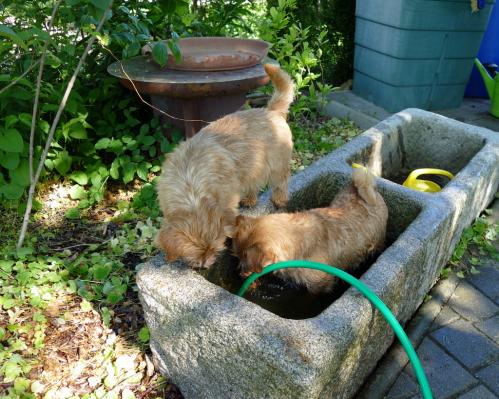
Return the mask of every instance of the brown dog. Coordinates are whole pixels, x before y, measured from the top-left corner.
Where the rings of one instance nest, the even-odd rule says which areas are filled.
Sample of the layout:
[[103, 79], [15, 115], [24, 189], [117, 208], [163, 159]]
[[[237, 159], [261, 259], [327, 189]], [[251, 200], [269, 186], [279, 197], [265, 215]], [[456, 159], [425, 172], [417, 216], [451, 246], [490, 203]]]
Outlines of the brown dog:
[[[386, 205], [382, 197], [375, 189], [373, 176], [364, 169], [354, 169], [353, 174], [353, 184], [340, 192], [328, 208], [319, 208], [297, 213], [278, 213], [253, 218], [240, 215], [236, 220], [236, 229], [233, 239], [233, 251], [240, 259], [241, 274], [246, 276], [254, 272], [259, 272], [267, 265], [281, 261], [292, 260], [309, 260], [324, 263], [352, 272], [369, 254], [381, 249], [384, 244], [388, 214]], [[336, 280], [333, 276], [313, 269], [284, 269], [275, 272], [282, 277], [303, 285], [312, 293], [327, 292], [334, 287]]]
[[273, 84], [275, 91], [266, 108], [241, 111], [226, 116], [210, 124], [201, 130], [192, 138], [180, 144], [165, 160], [157, 188], [160, 205], [163, 212], [164, 222], [156, 239], [157, 245], [164, 250], [169, 261], [182, 257], [194, 268], [208, 268], [215, 260], [217, 255], [224, 247], [225, 238], [232, 235], [239, 203], [249, 206], [256, 205], [259, 189], [269, 184], [272, 190], [272, 200], [278, 206], [284, 206], [288, 200], [287, 187], [293, 143], [290, 129], [286, 121], [289, 106], [293, 99], [294, 87], [290, 77], [277, 66], [266, 64], [265, 70]]

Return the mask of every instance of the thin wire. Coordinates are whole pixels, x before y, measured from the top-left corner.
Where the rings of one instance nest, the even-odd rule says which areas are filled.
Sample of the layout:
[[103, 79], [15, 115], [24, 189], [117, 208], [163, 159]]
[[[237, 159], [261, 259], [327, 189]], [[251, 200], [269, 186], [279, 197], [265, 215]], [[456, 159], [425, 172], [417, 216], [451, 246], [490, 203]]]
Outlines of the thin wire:
[[101, 43], [101, 46], [110, 53], [113, 58], [118, 62], [122, 72], [133, 87], [134, 90], [142, 102], [143, 102], [155, 110], [167, 116], [172, 119], [188, 122], [196, 122], [211, 123], [210, 121], [206, 121], [201, 119], [185, 119], [173, 116], [149, 103], [143, 98], [137, 89], [133, 81], [125, 70], [122, 61], [117, 58], [112, 51]]

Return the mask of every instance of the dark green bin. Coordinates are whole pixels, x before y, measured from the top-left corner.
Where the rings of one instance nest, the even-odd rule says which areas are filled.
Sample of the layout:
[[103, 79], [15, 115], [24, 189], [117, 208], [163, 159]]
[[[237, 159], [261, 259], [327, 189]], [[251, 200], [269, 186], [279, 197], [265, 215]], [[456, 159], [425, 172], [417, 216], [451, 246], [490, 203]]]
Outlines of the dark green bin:
[[415, 107], [429, 110], [458, 107], [462, 100], [466, 84], [495, 0], [488, 0], [484, 8], [475, 13], [471, 12], [470, 0], [356, 0], [356, 23], [353, 91], [357, 94], [391, 112], [396, 112], [409, 107]]

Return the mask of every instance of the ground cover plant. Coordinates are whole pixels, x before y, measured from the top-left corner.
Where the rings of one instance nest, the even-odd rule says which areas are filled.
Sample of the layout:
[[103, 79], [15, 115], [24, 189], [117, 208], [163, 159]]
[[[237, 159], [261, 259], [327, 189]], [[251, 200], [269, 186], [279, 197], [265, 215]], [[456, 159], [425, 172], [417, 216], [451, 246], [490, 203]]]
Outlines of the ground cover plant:
[[[174, 52], [176, 39], [183, 36], [216, 34], [263, 38], [273, 43], [270, 55], [278, 60], [294, 78], [299, 89], [290, 120], [295, 142], [292, 170], [299, 171], [321, 156], [345, 143], [360, 132], [350, 121], [326, 118], [320, 111], [326, 96], [332, 89], [323, 78], [322, 48], [327, 46], [328, 35], [324, 26], [308, 27], [297, 22], [293, 17], [298, 11], [297, 0], [281, 0], [276, 3], [249, 0], [211, 1], [166, 0], [151, 2], [132, 0], [70, 0], [20, 2], [7, 0], [0, 5], [0, 234], [0, 397], [19, 398], [130, 398], [180, 397], [180, 393], [155, 371], [148, 348], [149, 335], [144, 323], [134, 281], [135, 266], [157, 252], [151, 242], [158, 228], [160, 215], [154, 187], [163, 156], [174, 149], [181, 137], [180, 132], [173, 131], [173, 140], [166, 139], [157, 118], [152, 117], [151, 109], [107, 74], [106, 68], [116, 58], [125, 59], [138, 55], [143, 44], [156, 42], [155, 61], [162, 63], [167, 52]], [[91, 38], [95, 38], [68, 98], [53, 135], [36, 189], [28, 232], [21, 245], [17, 245], [29, 187], [70, 79]], [[464, 236], [453, 261], [459, 263], [463, 253], [473, 251], [473, 243], [494, 256], [490, 243], [497, 237], [497, 228], [479, 220]], [[40, 105], [33, 119], [33, 108], [37, 91]], [[38, 71], [41, 64], [45, 65], [38, 85]], [[103, 28], [96, 32], [101, 19]], [[30, 141], [34, 151], [30, 157]]]

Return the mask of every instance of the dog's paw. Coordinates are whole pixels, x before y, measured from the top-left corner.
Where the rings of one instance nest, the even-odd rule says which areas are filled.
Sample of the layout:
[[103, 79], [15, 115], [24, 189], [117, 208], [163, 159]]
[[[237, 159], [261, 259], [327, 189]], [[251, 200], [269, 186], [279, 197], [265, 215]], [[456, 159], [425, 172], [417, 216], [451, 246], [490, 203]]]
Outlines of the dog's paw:
[[272, 197], [272, 201], [276, 207], [281, 208], [283, 208], [287, 205], [288, 201], [288, 197], [286, 196], [277, 195]]
[[247, 197], [241, 200], [240, 204], [245, 207], [252, 207], [256, 205], [257, 203], [257, 197], [255, 196], [250, 196], [252, 197]]

